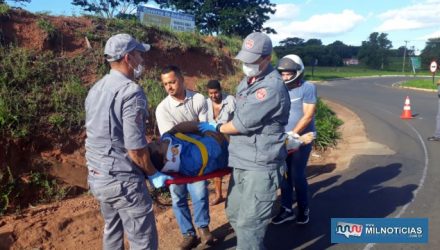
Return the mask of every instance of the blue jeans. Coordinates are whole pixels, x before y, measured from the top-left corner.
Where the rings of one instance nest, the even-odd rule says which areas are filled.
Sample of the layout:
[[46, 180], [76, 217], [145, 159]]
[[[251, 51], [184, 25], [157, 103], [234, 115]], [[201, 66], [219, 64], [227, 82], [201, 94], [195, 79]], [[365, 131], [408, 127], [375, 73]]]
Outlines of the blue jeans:
[[191, 184], [175, 185], [176, 184], [170, 185], [170, 191], [172, 199], [172, 203], [173, 211], [182, 234], [188, 234], [195, 235], [195, 230], [192, 221], [191, 212], [189, 208], [187, 199], [189, 193], [191, 197], [194, 213], [194, 224], [199, 228], [209, 227], [208, 226], [210, 222], [209, 209], [209, 201], [207, 185], [207, 181], [200, 181]]
[[307, 164], [312, 148], [312, 144], [308, 144], [300, 147], [297, 151], [287, 157], [286, 161], [287, 169], [287, 176], [285, 175], [281, 184], [281, 205], [287, 208], [292, 208], [293, 204], [293, 187], [295, 188], [296, 198], [297, 203], [299, 211], [303, 211], [304, 209], [308, 208], [308, 185], [305, 171]]

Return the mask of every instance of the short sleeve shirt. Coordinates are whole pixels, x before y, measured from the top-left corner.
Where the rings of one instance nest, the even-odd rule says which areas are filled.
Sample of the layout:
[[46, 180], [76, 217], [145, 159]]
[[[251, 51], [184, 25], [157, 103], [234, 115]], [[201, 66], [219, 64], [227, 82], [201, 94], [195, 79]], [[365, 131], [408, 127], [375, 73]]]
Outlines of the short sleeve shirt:
[[89, 92], [85, 102], [86, 116], [86, 130], [87, 134], [86, 145], [86, 157], [88, 166], [100, 172], [112, 173], [119, 173], [115, 176], [121, 180], [138, 181], [144, 179], [143, 174], [137, 166], [127, 159], [126, 154], [127, 150], [131, 150], [140, 149], [146, 147], [147, 143], [145, 136], [148, 101], [141, 87], [120, 72], [112, 69], [108, 74], [95, 84]]
[[[306, 81], [299, 86], [290, 90], [289, 89], [290, 104], [291, 102], [290, 108], [289, 119], [288, 123], [285, 128], [286, 131], [292, 131], [295, 127], [299, 121], [304, 115], [303, 104], [317, 104], [317, 93], [315, 85]], [[308, 125], [301, 133], [302, 134], [315, 131], [314, 117]]]
[[231, 95], [229, 95], [222, 93], [222, 99], [220, 111], [216, 120], [214, 118], [214, 113], [213, 109], [212, 100], [209, 98], [206, 99], [208, 108], [208, 122], [226, 123], [232, 120], [236, 106], [235, 98]]
[[229, 166], [236, 168], [251, 170], [264, 171], [276, 169], [284, 164], [287, 153], [285, 146], [285, 139], [284, 128], [287, 124], [290, 106], [289, 98], [287, 89], [280, 76], [278, 71], [269, 66], [260, 78], [250, 85], [248, 83], [248, 78], [243, 79], [237, 88], [236, 101], [236, 108], [232, 123], [239, 133], [230, 136], [229, 153]]
[[157, 106], [156, 111], [156, 117], [159, 130], [161, 135], [173, 128], [176, 125], [182, 122], [189, 121], [196, 121], [203, 122], [207, 121], [207, 106], [206, 101], [204, 96], [198, 93], [188, 90], [186, 90], [184, 102], [180, 102], [176, 100], [172, 97], [168, 96]]

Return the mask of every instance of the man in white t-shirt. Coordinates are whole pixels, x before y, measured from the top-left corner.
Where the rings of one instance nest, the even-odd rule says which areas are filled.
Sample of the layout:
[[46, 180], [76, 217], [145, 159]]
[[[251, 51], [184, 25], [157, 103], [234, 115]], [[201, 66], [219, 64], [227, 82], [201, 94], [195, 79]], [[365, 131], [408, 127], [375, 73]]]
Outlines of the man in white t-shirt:
[[[207, 82], [208, 99], [207, 97], [208, 113], [208, 121], [211, 122], [222, 123], [226, 123], [232, 120], [236, 105], [236, 102], [234, 97], [223, 92], [221, 86], [220, 82], [217, 80], [211, 80]], [[223, 178], [219, 177], [214, 178], [215, 192], [216, 196], [210, 203], [210, 205], [216, 205], [224, 201], [225, 199], [222, 194], [222, 179]]]
[[[156, 117], [159, 130], [161, 135], [172, 129], [175, 125], [180, 124], [181, 128], [185, 131], [185, 122], [189, 122], [194, 121], [203, 122], [207, 121], [207, 104], [204, 96], [198, 93], [189, 90], [185, 88], [183, 75], [177, 66], [170, 65], [164, 68], [161, 73], [161, 81], [168, 95], [157, 107], [156, 112]], [[180, 249], [190, 249], [198, 245], [198, 241], [187, 199], [189, 193], [191, 198], [194, 211], [194, 223], [198, 228], [202, 244], [208, 245], [213, 243], [213, 236], [209, 230], [210, 217], [209, 214], [209, 200], [207, 186], [207, 181], [200, 181], [190, 184], [177, 185], [175, 184], [170, 185], [170, 191], [172, 199], [173, 210], [180, 229], [183, 236], [183, 240], [179, 246]]]

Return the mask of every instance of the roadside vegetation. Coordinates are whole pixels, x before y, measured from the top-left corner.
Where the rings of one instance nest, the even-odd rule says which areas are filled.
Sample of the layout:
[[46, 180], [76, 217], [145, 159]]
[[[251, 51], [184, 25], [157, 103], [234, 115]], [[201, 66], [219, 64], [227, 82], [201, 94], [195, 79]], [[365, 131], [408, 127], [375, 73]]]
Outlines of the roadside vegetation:
[[317, 109], [315, 117], [315, 122], [317, 133], [317, 137], [315, 141], [314, 140], [314, 145], [315, 149], [323, 151], [329, 148], [337, 145], [337, 140], [340, 139], [341, 134], [338, 132], [338, 128], [343, 124], [343, 121], [336, 117], [336, 115], [319, 97], [317, 105]]
[[[388, 71], [371, 69], [366, 67], [358, 66], [331, 67], [314, 67], [313, 76], [312, 75], [312, 66], [306, 66], [306, 79], [311, 80], [319, 81], [320, 80], [328, 80], [342, 78], [365, 77], [394, 75], [409, 76], [414, 76], [412, 72], [407, 72], [403, 73], [400, 71]], [[427, 71], [423, 71], [421, 72], [417, 72], [416, 76], [428, 76], [430, 73]]]
[[432, 78], [427, 78], [425, 79], [416, 79], [407, 81], [401, 84], [401, 86], [418, 88], [425, 89], [429, 89], [436, 90], [437, 88], [436, 81], [437, 83], [438, 79], [435, 79], [434, 84], [433, 83]]
[[[19, 46], [17, 42], [6, 42], [0, 25], [0, 144], [2, 162], [0, 164], [0, 215], [6, 212], [15, 212], [30, 205], [58, 200], [78, 194], [62, 182], [49, 174], [50, 164], [31, 161], [30, 157], [38, 157], [42, 150], [61, 148], [70, 141], [74, 141], [79, 147], [83, 146], [84, 118], [84, 100], [92, 83], [108, 72], [109, 66], [104, 63], [102, 53], [105, 42], [113, 33], [128, 32], [140, 40], [156, 44], [156, 48], [166, 53], [196, 53], [211, 57], [217, 60], [229, 60], [240, 51], [242, 39], [238, 37], [221, 35], [217, 37], [208, 36], [197, 33], [181, 33], [162, 28], [141, 26], [135, 19], [106, 19], [91, 17], [93, 24], [85, 29], [76, 30], [76, 39], [87, 39], [94, 48], [68, 56], [60, 49], [64, 38], [62, 27], [55, 25], [46, 13], [38, 13], [35, 18], [36, 25], [42, 32], [46, 40], [54, 49], [47, 49], [40, 51]], [[160, 72], [159, 67], [148, 67], [139, 82], [147, 94], [150, 108], [149, 135], [157, 136], [157, 132], [154, 109], [166, 94], [159, 80]], [[317, 123], [319, 135], [316, 142], [316, 147], [321, 150], [335, 145], [338, 137], [337, 127], [340, 122], [321, 101], [318, 107]], [[234, 69], [220, 79], [226, 91], [232, 94], [243, 75], [238, 64], [233, 63]], [[211, 77], [201, 74], [197, 76], [196, 89], [205, 94], [204, 86]], [[3, 6], [0, 9], [0, 18], [5, 21], [15, 14], [14, 10]], [[12, 160], [16, 148], [21, 148], [25, 154], [20, 156], [27, 159], [18, 165]]]
[[[52, 48], [41, 51], [20, 46], [15, 41], [7, 42], [2, 35], [3, 31], [0, 25], [0, 141], [2, 162], [0, 164], [0, 215], [7, 210], [11, 211], [41, 202], [49, 202], [69, 195], [70, 189], [63, 186], [62, 182], [48, 174], [51, 166], [47, 164], [38, 164], [26, 159], [23, 167], [16, 164], [17, 160], [13, 161], [16, 148], [23, 148], [26, 153], [22, 158], [29, 159], [42, 150], [60, 148], [73, 139], [77, 145], [82, 146], [84, 138], [80, 136], [84, 129], [84, 100], [92, 83], [108, 72], [109, 66], [102, 60], [103, 47], [107, 38], [116, 33], [128, 32], [140, 40], [152, 43], [156, 41], [160, 41], [160, 47], [156, 48], [166, 52], [171, 50], [175, 53], [197, 53], [215, 58], [221, 62], [239, 51], [241, 44], [240, 38], [221, 36], [215, 38], [195, 33], [179, 33], [166, 29], [144, 26], [132, 19], [104, 19], [90, 16], [94, 24], [86, 29], [76, 31], [76, 39], [82, 40], [86, 37], [94, 49], [67, 56], [59, 50], [63, 39], [63, 27], [57, 27], [45, 13], [36, 14], [35, 22]], [[154, 109], [166, 94], [159, 80], [159, 68], [150, 66], [140, 80], [140, 84], [148, 95], [150, 111], [150, 124], [148, 133], [154, 135], [157, 131], [155, 124]], [[1, 14], [2, 22], [7, 20], [16, 13], [5, 5], [1, 5]], [[234, 75], [224, 77], [226, 82]]]

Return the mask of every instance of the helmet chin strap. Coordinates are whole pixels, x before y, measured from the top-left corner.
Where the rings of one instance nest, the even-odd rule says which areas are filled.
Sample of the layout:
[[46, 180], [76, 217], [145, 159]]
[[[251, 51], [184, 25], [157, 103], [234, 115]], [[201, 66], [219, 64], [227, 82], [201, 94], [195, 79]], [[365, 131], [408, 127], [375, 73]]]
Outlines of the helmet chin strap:
[[285, 84], [289, 90], [297, 87], [301, 84], [300, 83], [299, 75], [294, 76], [291, 80], [284, 81]]

